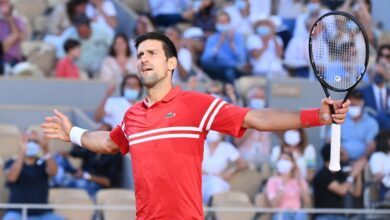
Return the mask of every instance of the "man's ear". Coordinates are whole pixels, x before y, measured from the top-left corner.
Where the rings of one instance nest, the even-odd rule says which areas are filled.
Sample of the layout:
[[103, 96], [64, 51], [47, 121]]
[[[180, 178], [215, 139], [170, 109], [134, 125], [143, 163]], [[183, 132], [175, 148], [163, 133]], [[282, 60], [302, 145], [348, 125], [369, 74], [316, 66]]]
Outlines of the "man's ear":
[[178, 63], [178, 61], [176, 57], [172, 57], [168, 59], [168, 70], [172, 71], [177, 67]]

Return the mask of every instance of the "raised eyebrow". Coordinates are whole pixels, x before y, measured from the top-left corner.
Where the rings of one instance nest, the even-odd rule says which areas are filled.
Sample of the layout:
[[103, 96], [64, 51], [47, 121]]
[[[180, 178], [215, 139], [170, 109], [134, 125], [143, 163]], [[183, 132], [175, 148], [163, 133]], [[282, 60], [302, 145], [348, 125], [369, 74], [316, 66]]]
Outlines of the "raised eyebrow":
[[138, 53], [137, 56], [138, 57], [142, 56], [143, 55], [145, 51], [148, 53], [154, 52], [158, 52], [158, 50], [156, 49], [150, 49], [143, 51]]

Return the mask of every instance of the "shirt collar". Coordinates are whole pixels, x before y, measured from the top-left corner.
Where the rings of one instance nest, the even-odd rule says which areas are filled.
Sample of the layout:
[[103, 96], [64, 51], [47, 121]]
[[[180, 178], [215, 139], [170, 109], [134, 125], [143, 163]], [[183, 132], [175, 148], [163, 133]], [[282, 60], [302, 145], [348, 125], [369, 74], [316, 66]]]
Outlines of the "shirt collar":
[[[177, 86], [175, 87], [169, 91], [169, 93], [159, 102], [162, 102], [166, 103], [172, 100], [179, 95], [182, 91], [180, 87], [181, 86]], [[147, 98], [146, 97], [143, 101], [144, 105], [148, 108], [152, 106], [149, 106]], [[154, 104], [154, 105], [158, 103], [158, 102]]]

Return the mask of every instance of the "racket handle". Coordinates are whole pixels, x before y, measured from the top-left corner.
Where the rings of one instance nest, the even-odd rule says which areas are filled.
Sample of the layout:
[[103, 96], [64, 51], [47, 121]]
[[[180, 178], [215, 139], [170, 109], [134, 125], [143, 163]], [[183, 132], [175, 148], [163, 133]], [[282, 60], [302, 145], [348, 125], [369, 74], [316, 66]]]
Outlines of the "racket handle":
[[331, 147], [330, 160], [329, 169], [332, 171], [338, 171], [341, 169], [340, 164], [340, 152], [341, 128], [339, 124], [336, 124], [332, 123], [331, 130]]

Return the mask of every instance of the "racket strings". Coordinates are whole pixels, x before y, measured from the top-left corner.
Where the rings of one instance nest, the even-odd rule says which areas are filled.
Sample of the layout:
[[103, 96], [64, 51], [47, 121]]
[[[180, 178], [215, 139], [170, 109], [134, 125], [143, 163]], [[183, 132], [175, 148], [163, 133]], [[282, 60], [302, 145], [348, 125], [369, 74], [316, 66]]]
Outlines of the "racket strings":
[[360, 78], [364, 72], [365, 68], [366, 48], [363, 34], [358, 25], [351, 19], [345, 16], [332, 14], [324, 17], [316, 23], [311, 34], [312, 40], [312, 45], [311, 49], [316, 74], [330, 86], [337, 89], [344, 90], [353, 86]]

